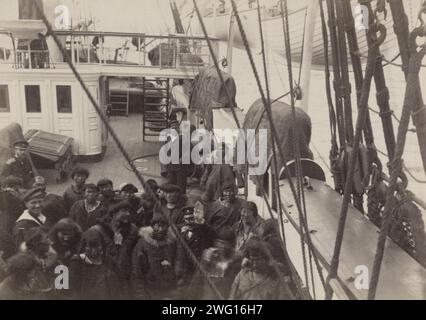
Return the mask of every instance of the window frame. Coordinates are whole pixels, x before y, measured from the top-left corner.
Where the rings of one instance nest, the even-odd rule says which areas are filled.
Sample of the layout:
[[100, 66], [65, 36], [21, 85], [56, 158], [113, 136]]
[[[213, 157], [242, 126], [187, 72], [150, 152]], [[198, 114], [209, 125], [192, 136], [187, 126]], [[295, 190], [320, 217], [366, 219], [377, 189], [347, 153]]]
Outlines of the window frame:
[[[25, 84], [24, 87], [25, 105], [25, 109], [26, 113], [42, 113], [41, 96], [41, 88], [40, 84]], [[27, 88], [29, 87], [37, 87], [38, 89], [38, 90], [39, 110], [33, 111], [35, 110], [29, 110], [28, 97], [27, 92]]]
[[[72, 89], [72, 85], [68, 84], [55, 84], [55, 94], [56, 94], [55, 98], [56, 109], [56, 113], [61, 114], [72, 114], [73, 112], [73, 108]], [[69, 110], [68, 108], [66, 109], [60, 107], [59, 103], [58, 94], [58, 89], [60, 88], [65, 88], [69, 89]], [[67, 110], [69, 111], [64, 111]]]
[[[2, 113], [6, 113], [10, 112], [10, 99], [9, 86], [8, 84], [0, 83], [0, 88], [3, 87], [5, 87], [5, 94], [6, 100], [5, 98], [6, 103], [5, 107], [2, 107], [1, 103], [0, 106], [0, 112]], [[1, 88], [0, 91], [1, 93]], [[1, 102], [1, 98], [0, 100]]]

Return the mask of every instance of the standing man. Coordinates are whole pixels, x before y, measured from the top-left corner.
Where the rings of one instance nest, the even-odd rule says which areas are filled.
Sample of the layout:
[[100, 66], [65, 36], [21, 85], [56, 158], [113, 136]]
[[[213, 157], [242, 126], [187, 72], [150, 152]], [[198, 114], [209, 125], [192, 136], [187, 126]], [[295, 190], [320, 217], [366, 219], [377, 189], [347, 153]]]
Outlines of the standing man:
[[71, 177], [74, 183], [68, 187], [65, 191], [63, 195], [63, 199], [65, 203], [65, 208], [68, 212], [72, 206], [76, 201], [84, 199], [84, 195], [85, 183], [89, 176], [89, 172], [88, 169], [76, 167], [71, 174]]
[[99, 198], [101, 202], [104, 207], [108, 208], [112, 205], [117, 204], [121, 200], [116, 198], [113, 186], [113, 182], [109, 179], [105, 178], [98, 180], [97, 187], [99, 188], [99, 192], [100, 192]]
[[22, 197], [19, 191], [22, 186], [22, 179], [13, 176], [9, 176], [2, 181], [2, 187], [0, 191], [0, 252], [3, 251], [3, 257], [7, 259], [15, 253], [15, 245], [13, 239], [12, 233], [15, 222], [25, 209], [24, 203], [21, 199]]
[[[178, 150], [178, 159], [172, 159], [172, 163], [167, 164], [166, 167], [167, 177], [168, 183], [176, 185], [180, 187], [181, 191], [185, 194], [187, 185], [187, 178], [190, 174], [193, 168], [190, 160], [191, 156], [191, 141], [185, 141], [185, 139], [190, 139], [192, 131], [196, 129], [190, 126], [186, 121], [180, 125], [177, 120], [174, 120], [169, 123], [170, 129], [177, 131], [177, 136], [175, 135], [170, 137], [171, 140], [169, 157], [173, 155], [171, 150]], [[189, 159], [189, 163], [185, 162]]]
[[85, 199], [75, 202], [70, 211], [69, 217], [77, 223], [81, 228], [83, 232], [87, 230], [91, 227], [95, 225], [107, 214], [106, 210], [98, 199], [99, 194], [99, 190], [97, 186], [91, 183], [86, 185], [85, 192]]
[[34, 175], [33, 169], [31, 164], [26, 154], [28, 146], [28, 142], [24, 140], [17, 140], [13, 145], [13, 157], [7, 161], [5, 166], [1, 175], [2, 177], [13, 176], [21, 178], [23, 181], [23, 187], [26, 189], [30, 189], [33, 183]]
[[23, 199], [26, 209], [16, 221], [13, 230], [13, 234], [16, 246], [16, 249], [20, 247], [28, 230], [34, 227], [43, 227], [46, 223], [46, 217], [42, 213], [42, 206], [45, 195], [45, 192], [40, 188], [34, 188], [27, 191], [24, 196]]
[[35, 181], [33, 185], [34, 188], [41, 188], [46, 194], [43, 202], [42, 209], [42, 213], [46, 216], [48, 225], [52, 226], [61, 219], [68, 217], [68, 211], [66, 210], [65, 203], [62, 197], [56, 194], [46, 192], [46, 186], [47, 188], [46, 182], [44, 177], [40, 176], [36, 176]]
[[206, 214], [206, 220], [208, 224], [212, 226], [215, 231], [219, 233], [221, 229], [233, 226], [241, 219], [241, 210], [244, 205], [246, 201], [243, 199], [237, 197], [237, 188], [232, 183], [231, 185], [225, 186], [219, 199], [209, 204]]

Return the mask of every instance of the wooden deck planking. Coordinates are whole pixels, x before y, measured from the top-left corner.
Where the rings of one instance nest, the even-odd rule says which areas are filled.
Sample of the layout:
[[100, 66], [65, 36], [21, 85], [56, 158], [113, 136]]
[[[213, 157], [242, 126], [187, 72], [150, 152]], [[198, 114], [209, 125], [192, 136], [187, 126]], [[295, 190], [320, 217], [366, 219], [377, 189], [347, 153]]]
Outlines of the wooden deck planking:
[[[388, 239], [386, 246], [376, 298], [381, 299], [426, 299], [426, 270], [392, 241]], [[367, 299], [368, 290], [356, 290], [352, 279], [356, 278], [355, 267], [359, 265], [367, 266], [371, 277], [372, 268], [377, 245], [378, 229], [351, 205], [348, 213], [340, 260], [339, 277], [342, 282], [355, 293], [358, 299]], [[341, 196], [324, 183], [311, 178], [314, 190], [310, 191], [306, 190], [306, 201], [309, 229], [315, 231], [311, 235], [314, 246], [326, 264], [327, 269], [330, 264], [334, 248], [341, 204]], [[290, 219], [299, 227], [297, 211], [289, 186], [285, 181], [280, 190], [288, 210], [291, 212]]]

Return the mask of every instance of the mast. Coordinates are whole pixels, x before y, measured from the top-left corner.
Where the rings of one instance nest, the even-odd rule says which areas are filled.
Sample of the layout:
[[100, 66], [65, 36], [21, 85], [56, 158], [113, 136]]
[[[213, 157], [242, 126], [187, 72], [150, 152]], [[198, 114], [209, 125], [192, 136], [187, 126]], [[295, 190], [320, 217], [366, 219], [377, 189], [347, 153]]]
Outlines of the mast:
[[[394, 31], [397, 36], [398, 43], [400, 51], [402, 63], [403, 64], [402, 68], [406, 79], [408, 79], [409, 73], [409, 63], [411, 56], [409, 38], [409, 29], [408, 18], [405, 12], [403, 2], [402, 0], [387, 0], [389, 4], [394, 23]], [[424, 103], [420, 86], [415, 89], [415, 98], [411, 111], [412, 120], [416, 130], [424, 171], [426, 174], [426, 110]], [[419, 20], [422, 15], [426, 13], [426, 2], [423, 3], [419, 13]], [[421, 20], [422, 27], [424, 27], [424, 21]]]
[[228, 33], [227, 53], [226, 59], [227, 61], [227, 70], [226, 68], [227, 73], [231, 74], [232, 72], [232, 59], [233, 55], [234, 35], [234, 11], [232, 10], [230, 15], [230, 19]]
[[304, 47], [301, 70], [301, 76], [300, 85], [302, 92], [302, 97], [300, 107], [308, 114], [309, 102], [309, 95], [311, 72], [312, 65], [313, 47], [313, 43], [315, 27], [317, 12], [318, 14], [319, 2], [314, 0], [315, 1], [309, 1], [307, 12], [306, 22], [305, 29], [305, 36], [303, 45]]

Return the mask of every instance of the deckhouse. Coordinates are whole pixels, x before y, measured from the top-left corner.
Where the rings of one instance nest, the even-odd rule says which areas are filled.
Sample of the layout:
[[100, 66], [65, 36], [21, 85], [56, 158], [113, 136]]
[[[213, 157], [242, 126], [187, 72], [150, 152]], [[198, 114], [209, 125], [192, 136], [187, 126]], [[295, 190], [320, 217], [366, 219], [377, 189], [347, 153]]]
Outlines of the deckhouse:
[[[206, 41], [202, 35], [190, 37], [178, 34], [154, 35], [135, 33], [78, 31], [56, 31], [66, 51], [61, 52], [48, 34], [42, 21], [36, 20], [0, 21], [0, 35], [1, 39], [0, 58], [0, 129], [13, 122], [20, 123], [24, 132], [33, 129], [74, 137], [73, 153], [80, 157], [102, 158], [106, 146], [107, 134], [98, 115], [64, 59], [65, 54], [69, 55], [86, 85], [105, 112], [114, 112], [126, 115], [130, 112], [145, 112], [148, 94], [155, 95], [154, 89], [160, 83], [164, 89], [157, 98], [157, 104], [168, 107], [168, 99], [173, 79], [193, 79], [202, 67], [210, 65], [212, 61]], [[156, 124], [157, 133], [162, 126], [167, 127], [166, 118]], [[144, 123], [143, 135], [150, 135], [149, 124]], [[218, 44], [217, 39], [211, 39], [217, 54]]]

